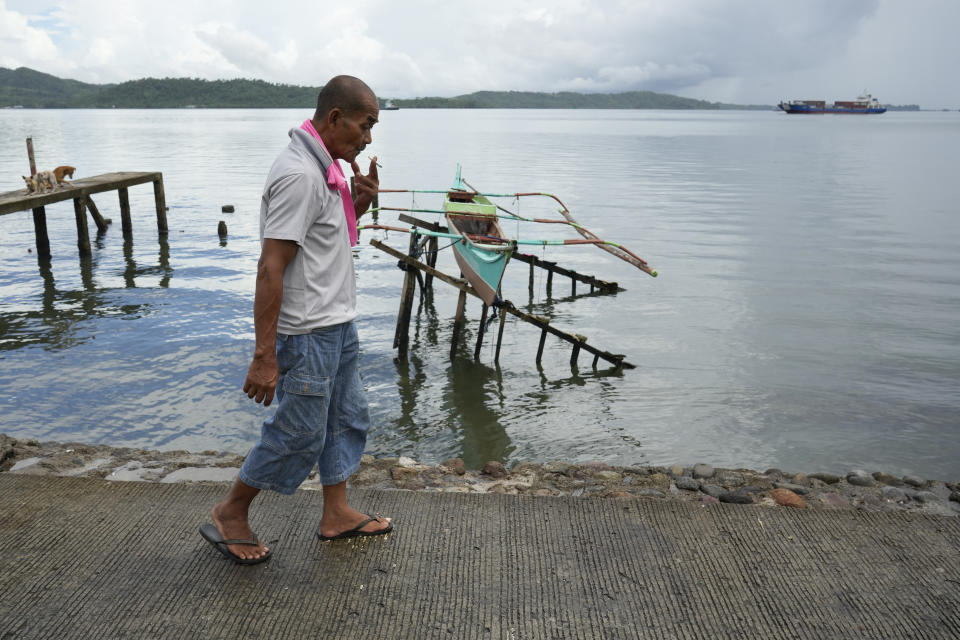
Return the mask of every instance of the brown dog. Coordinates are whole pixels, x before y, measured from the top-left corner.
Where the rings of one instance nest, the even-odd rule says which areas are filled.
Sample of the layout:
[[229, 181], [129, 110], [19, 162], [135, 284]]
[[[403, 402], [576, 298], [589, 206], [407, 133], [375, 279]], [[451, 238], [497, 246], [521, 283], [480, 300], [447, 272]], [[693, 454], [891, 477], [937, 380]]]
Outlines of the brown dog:
[[69, 176], [72, 180], [75, 169], [75, 167], [69, 166], [57, 166], [52, 172], [56, 180], [56, 184], [70, 184], [65, 178], [65, 176]]

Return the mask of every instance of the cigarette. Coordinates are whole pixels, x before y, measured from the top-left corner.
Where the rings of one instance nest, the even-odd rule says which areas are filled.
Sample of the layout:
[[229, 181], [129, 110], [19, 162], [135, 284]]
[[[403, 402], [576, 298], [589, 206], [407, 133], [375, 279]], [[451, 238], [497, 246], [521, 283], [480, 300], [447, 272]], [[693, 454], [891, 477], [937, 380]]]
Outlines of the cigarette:
[[374, 163], [378, 168], [382, 168], [382, 165], [377, 161], [377, 157], [374, 157], [368, 156], [368, 159], [374, 162]]

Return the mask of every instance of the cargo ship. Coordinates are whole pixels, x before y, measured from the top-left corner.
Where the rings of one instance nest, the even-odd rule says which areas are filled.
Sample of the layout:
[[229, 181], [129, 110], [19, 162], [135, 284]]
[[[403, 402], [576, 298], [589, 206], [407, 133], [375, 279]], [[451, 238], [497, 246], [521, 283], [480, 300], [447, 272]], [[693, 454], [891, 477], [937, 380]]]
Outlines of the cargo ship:
[[886, 108], [877, 101], [872, 95], [866, 93], [851, 101], [836, 101], [828, 106], [824, 100], [803, 100], [781, 101], [777, 107], [789, 114], [823, 114], [827, 113], [848, 114], [878, 114], [886, 112]]

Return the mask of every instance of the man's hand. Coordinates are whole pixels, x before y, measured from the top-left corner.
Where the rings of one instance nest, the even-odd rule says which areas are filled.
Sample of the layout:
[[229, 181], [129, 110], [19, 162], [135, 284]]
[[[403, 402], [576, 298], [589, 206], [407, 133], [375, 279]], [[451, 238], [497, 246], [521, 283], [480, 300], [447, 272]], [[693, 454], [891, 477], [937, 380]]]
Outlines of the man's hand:
[[368, 209], [379, 188], [379, 182], [377, 166], [377, 157], [372, 157], [370, 163], [369, 172], [366, 176], [362, 174], [359, 166], [355, 159], [351, 163], [351, 167], [354, 173], [354, 189], [355, 193], [354, 208], [358, 219]]
[[269, 406], [273, 399], [279, 375], [276, 358], [254, 356], [243, 387], [244, 392], [258, 403], [262, 402], [264, 406]]

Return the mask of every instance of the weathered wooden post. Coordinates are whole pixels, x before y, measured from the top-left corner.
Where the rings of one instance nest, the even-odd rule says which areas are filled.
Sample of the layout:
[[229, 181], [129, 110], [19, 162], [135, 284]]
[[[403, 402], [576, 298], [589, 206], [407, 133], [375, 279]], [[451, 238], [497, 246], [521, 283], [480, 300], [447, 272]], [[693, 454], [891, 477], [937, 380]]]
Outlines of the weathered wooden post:
[[487, 317], [489, 307], [485, 303], [482, 308], [482, 309], [474, 355], [474, 361], [479, 360], [481, 350], [484, 336]]
[[[428, 245], [429, 254], [428, 254], [426, 263], [430, 266], [435, 268], [437, 260], [438, 246], [438, 238], [435, 236], [431, 236]], [[433, 276], [432, 274], [425, 274], [424, 290], [432, 290]], [[437, 230], [439, 230], [439, 225], [437, 225]]]
[[93, 218], [99, 233], [105, 233], [112, 220], [103, 218], [93, 200], [91, 197], [87, 196], [86, 203], [89, 209], [92, 218]]
[[159, 235], [166, 235], [168, 232], [164, 189], [163, 185], [162, 174], [158, 174], [153, 182], [155, 202], [156, 206], [158, 231]]
[[547, 330], [542, 328], [538, 349], [536, 359], [536, 363], [539, 365], [541, 362], [547, 334]]
[[89, 233], [86, 218], [86, 196], [82, 195], [73, 199], [77, 229], [78, 239], [78, 249], [81, 257], [87, 256], [91, 256], [92, 254], [89, 238]]
[[457, 347], [460, 333], [464, 323], [464, 316], [466, 300], [466, 292], [462, 288], [459, 295], [453, 328], [450, 352], [451, 360], [455, 357]]
[[[50, 258], [50, 248], [45, 215], [45, 207], [37, 207], [32, 210], [35, 230], [35, 242], [37, 250], [38, 258]], [[29, 164], [30, 176], [37, 175], [32, 137], [28, 137], [26, 140]]]
[[534, 273], [535, 265], [534, 261], [530, 261], [529, 279], [528, 288], [530, 298], [532, 299], [534, 294]]
[[[415, 276], [416, 268], [409, 264], [405, 264], [405, 274], [394, 340], [394, 347], [398, 349], [398, 358], [402, 361], [406, 360], [409, 337], [409, 325], [412, 312], [413, 299], [416, 288], [416, 281]], [[417, 233], [410, 232], [408, 255], [413, 255], [417, 245]]]
[[124, 238], [128, 238], [132, 236], [132, 222], [131, 217], [128, 191], [127, 187], [120, 187], [118, 190], [119, 205], [120, 209], [122, 226], [122, 231]]
[[501, 307], [500, 312], [498, 334], [495, 355], [494, 362], [498, 364], [499, 362], [499, 357], [501, 349], [502, 340], [504, 329], [506, 314], [507, 312], [505, 307]]

